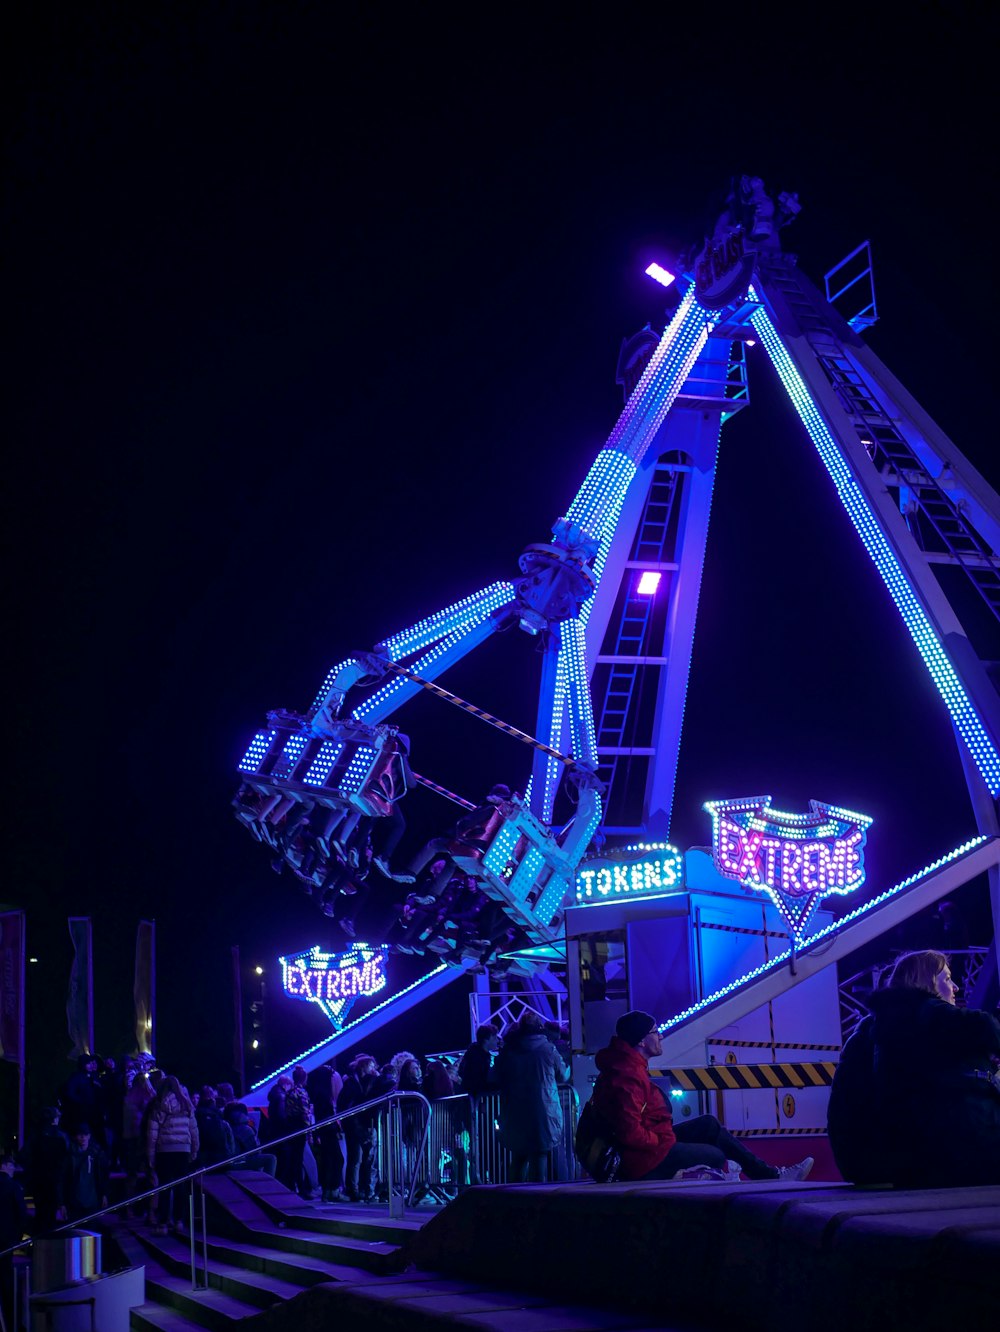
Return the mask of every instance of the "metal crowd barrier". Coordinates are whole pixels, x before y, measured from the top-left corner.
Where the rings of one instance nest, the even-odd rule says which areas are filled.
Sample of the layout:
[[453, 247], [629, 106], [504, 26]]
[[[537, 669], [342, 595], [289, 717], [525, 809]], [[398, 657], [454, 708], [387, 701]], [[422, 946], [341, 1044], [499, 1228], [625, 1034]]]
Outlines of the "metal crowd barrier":
[[[407, 1196], [428, 1196], [441, 1203], [455, 1196], [458, 1190], [472, 1184], [500, 1184], [510, 1182], [510, 1155], [501, 1141], [499, 1095], [494, 1092], [484, 1096], [454, 1095], [431, 1102], [425, 1153], [413, 1154], [414, 1128], [402, 1133], [402, 1141], [385, 1139], [385, 1117], [380, 1122], [379, 1169], [384, 1178], [390, 1147], [393, 1153], [394, 1178], [404, 1181]], [[572, 1150], [579, 1110], [579, 1097], [572, 1086], [559, 1087], [564, 1129], [559, 1142], [549, 1156], [549, 1179], [567, 1181], [581, 1176]]]
[[[494, 1092], [482, 1097], [455, 1095], [430, 1103], [418, 1092], [393, 1092], [378, 1100], [365, 1103], [310, 1127], [261, 1144], [266, 1151], [313, 1133], [325, 1126], [367, 1113], [377, 1114], [374, 1152], [375, 1182], [392, 1215], [401, 1216], [404, 1203], [412, 1205], [426, 1196], [444, 1203], [469, 1184], [501, 1184], [509, 1181], [509, 1154], [500, 1140], [500, 1096]], [[158, 1185], [53, 1229], [47, 1236], [57, 1236], [175, 1190], [179, 1206], [187, 1185], [191, 1280], [192, 1290], [208, 1289], [209, 1256], [204, 1188], [204, 1175], [241, 1167], [247, 1155], [243, 1151], [222, 1162], [192, 1171], [169, 1184]], [[571, 1180], [580, 1176], [573, 1149], [580, 1100], [573, 1086], [558, 1087], [563, 1116], [563, 1136], [550, 1154], [548, 1175], [550, 1180]], [[0, 1250], [0, 1258], [33, 1248], [34, 1236]]]

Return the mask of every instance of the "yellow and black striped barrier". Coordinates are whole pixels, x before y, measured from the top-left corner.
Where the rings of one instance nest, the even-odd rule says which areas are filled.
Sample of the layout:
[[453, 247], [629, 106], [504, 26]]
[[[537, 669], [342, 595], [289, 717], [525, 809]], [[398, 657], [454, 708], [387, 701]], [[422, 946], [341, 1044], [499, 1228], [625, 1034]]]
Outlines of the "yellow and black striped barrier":
[[737, 1129], [730, 1130], [734, 1137], [741, 1139], [773, 1136], [788, 1137], [792, 1136], [809, 1137], [820, 1137], [825, 1136], [827, 1131], [825, 1127], [795, 1127], [784, 1126], [775, 1128]]
[[839, 1044], [825, 1044], [798, 1042], [770, 1041], [724, 1040], [710, 1039], [705, 1044], [731, 1049], [735, 1048], [774, 1049], [775, 1045], [784, 1050], [789, 1049], [839, 1052], [843, 1047]]
[[651, 1076], [665, 1078], [682, 1090], [695, 1091], [801, 1088], [830, 1086], [837, 1066], [834, 1062], [738, 1064], [717, 1064], [691, 1068], [649, 1069]]

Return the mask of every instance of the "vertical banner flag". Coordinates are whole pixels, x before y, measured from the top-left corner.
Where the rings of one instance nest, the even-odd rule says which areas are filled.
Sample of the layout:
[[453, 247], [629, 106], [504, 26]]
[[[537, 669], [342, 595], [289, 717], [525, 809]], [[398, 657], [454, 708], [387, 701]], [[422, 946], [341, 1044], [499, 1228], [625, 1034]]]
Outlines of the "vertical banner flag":
[[140, 921], [137, 932], [133, 993], [134, 999], [136, 1046], [138, 1054], [155, 1055], [155, 921]]
[[69, 917], [68, 922], [69, 930], [74, 949], [74, 955], [70, 974], [66, 1008], [68, 1032], [72, 1045], [70, 1058], [93, 1052], [93, 982], [91, 917]]
[[0, 912], [0, 1057], [22, 1064], [24, 1057], [25, 984], [24, 965], [25, 943], [25, 919], [23, 911]]

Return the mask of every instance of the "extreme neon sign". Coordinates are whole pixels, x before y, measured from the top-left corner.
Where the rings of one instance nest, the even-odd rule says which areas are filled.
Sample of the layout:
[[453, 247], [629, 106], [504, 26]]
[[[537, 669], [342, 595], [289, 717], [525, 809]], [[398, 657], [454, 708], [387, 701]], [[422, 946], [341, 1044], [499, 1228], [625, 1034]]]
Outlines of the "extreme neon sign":
[[623, 848], [612, 857], [590, 859], [580, 866], [576, 878], [576, 897], [579, 904], [585, 905], [597, 902], [657, 895], [680, 891], [683, 885], [683, 858], [677, 848], [665, 843], [631, 845]]
[[346, 1022], [349, 1012], [358, 998], [374, 996], [386, 987], [388, 947], [384, 945], [373, 946], [357, 941], [349, 951], [341, 954], [326, 953], [318, 945], [299, 954], [280, 958], [283, 991], [289, 998], [315, 1004], [325, 1012], [336, 1030], [340, 1030]]
[[865, 877], [863, 854], [870, 817], [810, 799], [808, 814], [789, 814], [772, 809], [769, 796], [708, 802], [703, 806], [713, 816], [713, 856], [715, 867], [722, 876], [739, 881], [745, 888], [767, 892], [796, 938], [800, 938], [810, 917], [826, 895], [850, 893], [863, 884]]

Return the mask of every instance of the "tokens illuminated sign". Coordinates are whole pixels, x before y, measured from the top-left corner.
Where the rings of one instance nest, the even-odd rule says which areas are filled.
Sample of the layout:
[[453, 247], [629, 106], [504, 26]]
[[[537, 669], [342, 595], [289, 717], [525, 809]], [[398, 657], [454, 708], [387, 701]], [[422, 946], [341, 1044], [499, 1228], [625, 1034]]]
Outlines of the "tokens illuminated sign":
[[718, 872], [750, 889], [768, 893], [796, 937], [800, 937], [811, 916], [826, 895], [848, 893], [863, 885], [865, 874], [863, 853], [870, 817], [811, 799], [809, 813], [793, 814], [772, 810], [769, 796], [708, 802], [703, 806], [713, 817], [713, 861]]
[[576, 879], [576, 901], [582, 905], [614, 900], [631, 899], [680, 891], [683, 886], [683, 856], [674, 846], [663, 843], [626, 847], [611, 856], [587, 860], [578, 869]]
[[315, 1004], [323, 1010], [338, 1031], [342, 1028], [357, 998], [374, 996], [386, 987], [388, 947], [384, 945], [372, 946], [358, 941], [349, 951], [339, 954], [327, 953], [317, 946], [286, 958], [281, 958], [283, 992], [290, 998]]

